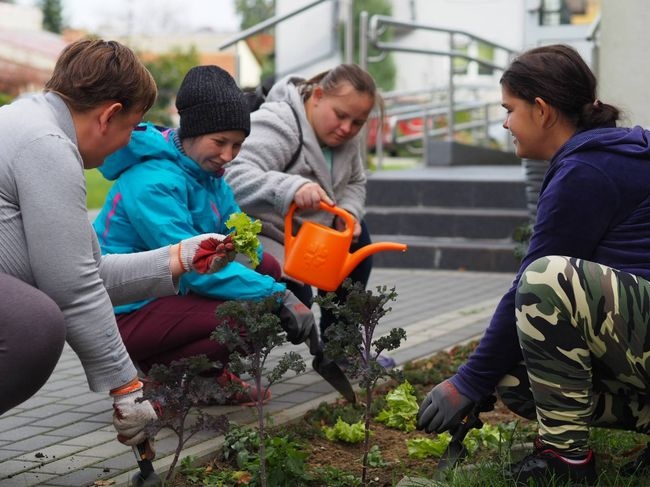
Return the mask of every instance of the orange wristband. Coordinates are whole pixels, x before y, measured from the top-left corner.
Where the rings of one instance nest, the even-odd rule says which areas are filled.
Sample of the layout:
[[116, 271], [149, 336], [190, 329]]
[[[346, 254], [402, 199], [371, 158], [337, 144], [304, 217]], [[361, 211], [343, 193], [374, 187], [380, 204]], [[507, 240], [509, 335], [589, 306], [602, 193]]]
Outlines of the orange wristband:
[[123, 395], [131, 393], [141, 389], [143, 387], [143, 383], [137, 377], [130, 382], [124, 385], [114, 389], [110, 390], [110, 395]]
[[180, 264], [181, 268], [184, 272], [188, 272], [188, 269], [186, 269], [183, 263], [183, 261], [181, 257], [181, 243], [178, 243], [177, 245], [178, 249], [177, 254], [178, 252], [178, 260]]

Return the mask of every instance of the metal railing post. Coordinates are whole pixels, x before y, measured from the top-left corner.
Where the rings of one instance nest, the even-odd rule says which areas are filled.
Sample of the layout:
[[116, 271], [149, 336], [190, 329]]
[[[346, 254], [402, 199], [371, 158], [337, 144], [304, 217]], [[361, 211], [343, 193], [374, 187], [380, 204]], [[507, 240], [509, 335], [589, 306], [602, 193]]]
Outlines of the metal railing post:
[[359, 24], [359, 64], [361, 68], [367, 70], [368, 66], [368, 12], [363, 10], [360, 14]]
[[[359, 39], [359, 66], [365, 70], [368, 68], [368, 12], [363, 10], [360, 14]], [[365, 167], [367, 167], [367, 157], [368, 123], [366, 123], [362, 129], [360, 135], [360, 139], [362, 142], [360, 145], [360, 156]], [[379, 119], [377, 128], [379, 128]]]
[[433, 118], [430, 114], [428, 109], [426, 107], [423, 112], [423, 135], [422, 139], [423, 149], [423, 160], [425, 165], [429, 165], [430, 141], [430, 128], [433, 129]]
[[354, 0], [345, 0], [347, 8], [346, 11], [345, 34], [345, 54], [344, 59], [347, 64], [353, 63], [354, 59]]
[[[455, 105], [454, 98], [454, 63], [455, 59], [453, 55], [449, 56], [448, 94], [448, 109], [447, 132], [447, 139], [449, 142], [453, 141], [454, 133], [454, 110]], [[454, 53], [454, 33], [450, 33], [449, 38], [449, 52]]]
[[489, 112], [490, 106], [489, 102], [485, 102], [484, 117], [484, 139], [487, 143], [489, 140], [489, 125], [490, 121]]

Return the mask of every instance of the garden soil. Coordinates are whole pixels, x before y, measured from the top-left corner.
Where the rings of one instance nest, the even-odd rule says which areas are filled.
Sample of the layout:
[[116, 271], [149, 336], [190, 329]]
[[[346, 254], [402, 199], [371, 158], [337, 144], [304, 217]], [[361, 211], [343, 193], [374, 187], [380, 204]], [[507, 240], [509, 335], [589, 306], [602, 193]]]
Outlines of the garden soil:
[[[376, 487], [388, 487], [396, 485], [403, 476], [413, 476], [431, 478], [435, 475], [438, 460], [434, 458], [420, 459], [412, 459], [407, 454], [406, 439], [431, 436], [418, 431], [408, 433], [387, 427], [374, 421], [370, 423], [372, 433], [369, 444], [378, 446], [385, 466], [369, 469], [369, 478]], [[303, 439], [308, 455], [307, 470], [312, 471], [321, 467], [334, 467], [342, 471], [348, 472], [361, 479], [362, 470], [363, 443], [349, 444], [342, 442], [333, 442], [322, 437], [310, 435]], [[516, 421], [526, 421], [512, 413], [498, 401], [493, 411], [481, 414], [481, 421], [495, 425]], [[179, 474], [168, 487], [196, 487], [197, 484], [188, 482]], [[219, 458], [219, 454], [215, 452], [215, 457], [211, 463], [213, 468], [232, 468], [232, 465], [222, 462]], [[291, 429], [292, 435], [298, 435], [301, 429], [300, 424]]]
[[[380, 423], [372, 421], [370, 443], [379, 447], [384, 466], [369, 469], [369, 478], [374, 486], [395, 486], [403, 476], [415, 476], [431, 478], [435, 475], [437, 464], [436, 458], [413, 459], [408, 456], [406, 440], [419, 437], [433, 437], [420, 431], [406, 432], [386, 427]], [[333, 467], [352, 474], [357, 478], [361, 478], [362, 469], [363, 443], [355, 444], [328, 441], [323, 435], [318, 433], [319, 427], [328, 424], [324, 422], [314, 425], [314, 415], [309, 414], [291, 425], [284, 425], [280, 434], [290, 432], [292, 437], [303, 443], [308, 456], [306, 463], [308, 471], [314, 471], [321, 467]], [[453, 374], [459, 365], [464, 362], [476, 343], [471, 343], [405, 366], [405, 374], [410, 380], [418, 392], [418, 397], [423, 397], [436, 383]], [[509, 411], [501, 402], [497, 402], [493, 411], [481, 413], [480, 417], [483, 422], [495, 425], [518, 421], [522, 427], [531, 427], [532, 423], [523, 419]], [[210, 467], [217, 469], [232, 468], [232, 465], [220, 461], [220, 452], [216, 452]], [[181, 487], [196, 486], [178, 475], [169, 487]], [[395, 386], [395, 383], [387, 383], [375, 390], [375, 397], [381, 397]], [[338, 405], [345, 404], [343, 400]]]

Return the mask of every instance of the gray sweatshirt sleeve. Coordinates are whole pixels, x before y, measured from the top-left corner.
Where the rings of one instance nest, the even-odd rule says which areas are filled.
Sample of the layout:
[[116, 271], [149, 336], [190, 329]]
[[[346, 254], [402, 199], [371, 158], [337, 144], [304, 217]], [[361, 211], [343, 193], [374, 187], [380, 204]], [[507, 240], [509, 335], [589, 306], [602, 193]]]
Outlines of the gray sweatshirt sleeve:
[[15, 189], [18, 198], [23, 235], [15, 238], [24, 248], [15, 249], [22, 259], [26, 259], [35, 285], [52, 298], [63, 312], [66, 323], [67, 340], [79, 357], [84, 368], [90, 388], [94, 391], [105, 391], [122, 385], [136, 376], [136, 370], [125, 348], [117, 328], [111, 301], [100, 274], [95, 252], [96, 238], [87, 216], [85, 181], [79, 153], [71, 141], [51, 134], [29, 143], [12, 162]]
[[285, 214], [297, 190], [311, 180], [297, 174], [285, 173], [284, 170], [299, 144], [299, 136], [294, 127], [286, 121], [290, 120], [295, 126], [294, 117], [288, 104], [284, 103], [268, 103], [252, 114], [251, 133], [244, 143], [238, 155], [227, 167], [225, 177], [235, 194], [238, 203], [242, 208], [265, 209], [271, 208], [280, 215]]
[[365, 212], [365, 208], [367, 177], [366, 171], [361, 158], [359, 150], [359, 141], [358, 137], [347, 143], [344, 148], [341, 149], [341, 156], [335, 155], [335, 161], [334, 174], [344, 173], [343, 169], [336, 164], [342, 164], [349, 166], [350, 170], [347, 181], [338, 181], [335, 175], [334, 188], [338, 205], [350, 212], [359, 220], [363, 219]]
[[[113, 254], [100, 257], [99, 272], [110, 297], [112, 304], [115, 306], [145, 299], [172, 295], [178, 293], [178, 283], [173, 281], [170, 271], [169, 257], [169, 246], [158, 249], [130, 254]], [[99, 255], [99, 247], [97, 243], [95, 253]]]

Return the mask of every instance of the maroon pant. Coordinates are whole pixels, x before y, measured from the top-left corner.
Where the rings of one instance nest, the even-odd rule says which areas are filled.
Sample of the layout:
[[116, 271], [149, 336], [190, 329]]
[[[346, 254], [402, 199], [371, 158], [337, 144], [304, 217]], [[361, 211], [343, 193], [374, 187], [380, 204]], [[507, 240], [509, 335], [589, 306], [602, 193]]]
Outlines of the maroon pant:
[[[239, 326], [231, 323], [226, 323], [216, 318], [215, 311], [222, 301], [193, 294], [173, 296], [156, 299], [136, 311], [117, 315], [117, 322], [122, 338], [131, 357], [146, 374], [154, 363], [168, 365], [174, 360], [203, 354], [213, 361], [217, 361], [224, 365], [228, 362], [229, 352], [227, 346], [218, 343], [209, 337], [218, 325]], [[279, 263], [270, 254], [264, 253], [262, 260], [256, 271], [279, 280], [281, 273]], [[240, 336], [246, 337], [246, 328], [239, 327]]]

